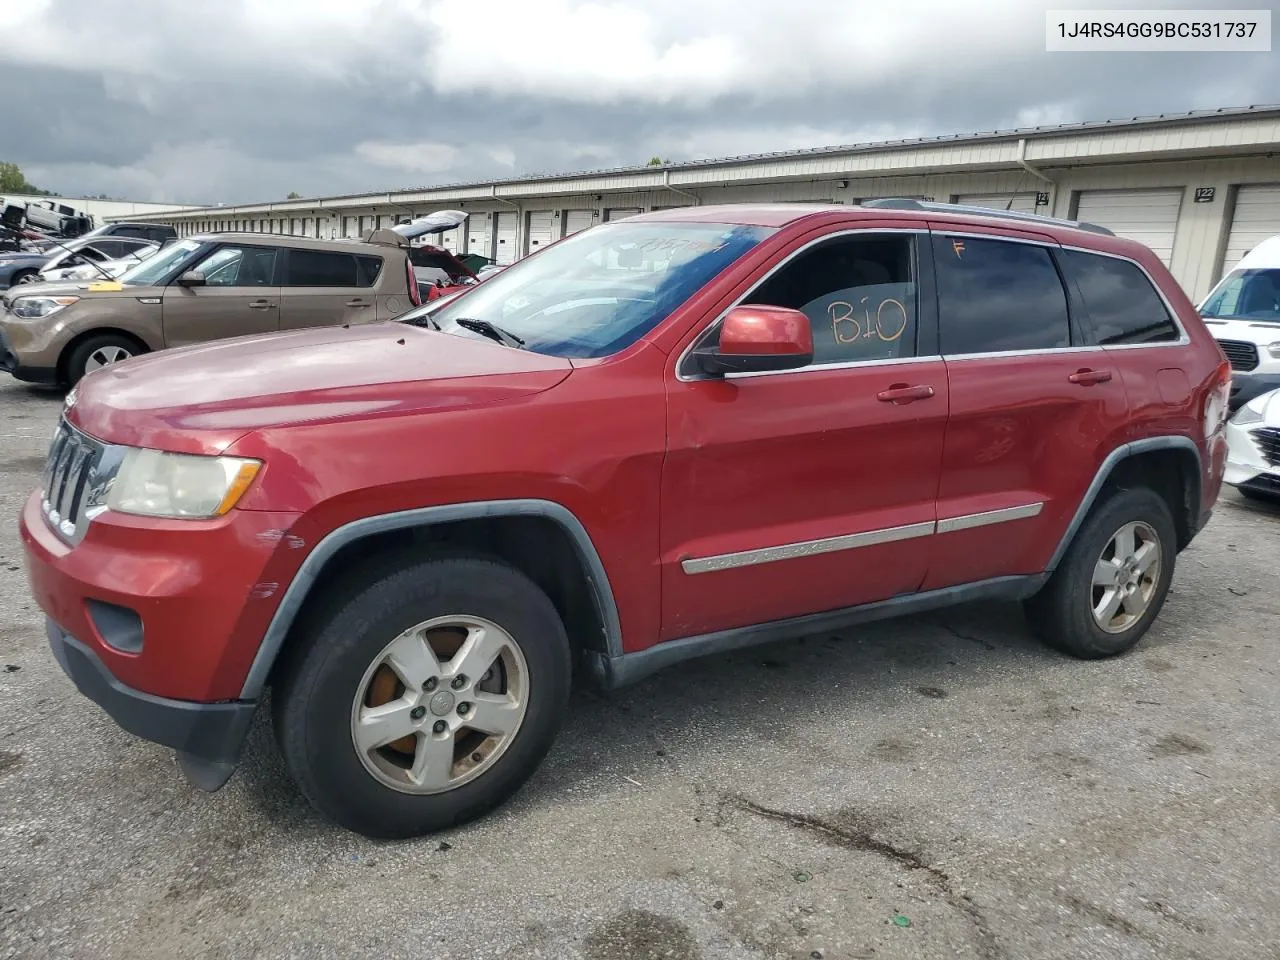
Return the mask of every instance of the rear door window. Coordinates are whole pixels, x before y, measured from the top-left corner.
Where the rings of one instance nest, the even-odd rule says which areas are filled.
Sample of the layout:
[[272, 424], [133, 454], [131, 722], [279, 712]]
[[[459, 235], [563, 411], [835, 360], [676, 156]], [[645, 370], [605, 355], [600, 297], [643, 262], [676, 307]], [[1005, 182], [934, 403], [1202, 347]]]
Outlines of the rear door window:
[[1114, 257], [1074, 250], [1062, 250], [1058, 254], [1064, 273], [1075, 283], [1089, 315], [1094, 334], [1099, 344], [1108, 345], [1177, 341], [1180, 335], [1167, 307], [1144, 272], [1134, 263]]
[[353, 254], [297, 249], [291, 249], [289, 255], [284, 285], [298, 287], [359, 287], [357, 259]]
[[1050, 350], [1072, 345], [1066, 292], [1048, 249], [1038, 245], [994, 238], [935, 234], [933, 244], [937, 280], [941, 350], [944, 356]]

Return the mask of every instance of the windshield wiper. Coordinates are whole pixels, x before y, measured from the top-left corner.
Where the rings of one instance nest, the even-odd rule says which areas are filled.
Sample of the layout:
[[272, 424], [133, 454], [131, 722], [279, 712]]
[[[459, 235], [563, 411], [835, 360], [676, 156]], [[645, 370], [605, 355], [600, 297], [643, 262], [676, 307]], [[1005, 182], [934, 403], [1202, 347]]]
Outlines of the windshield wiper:
[[479, 333], [505, 345], [514, 347], [518, 349], [523, 348], [526, 341], [500, 328], [488, 321], [469, 318], [455, 318], [453, 322], [464, 329]]

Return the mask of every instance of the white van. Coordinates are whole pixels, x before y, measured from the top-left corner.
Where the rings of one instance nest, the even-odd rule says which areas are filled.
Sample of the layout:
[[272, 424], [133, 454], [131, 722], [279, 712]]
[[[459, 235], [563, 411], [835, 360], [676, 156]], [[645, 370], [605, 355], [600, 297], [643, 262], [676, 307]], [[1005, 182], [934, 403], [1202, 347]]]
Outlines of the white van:
[[1220, 343], [1232, 367], [1232, 385], [1229, 406], [1233, 411], [1255, 397], [1280, 387], [1280, 236], [1273, 236], [1254, 247], [1222, 279], [1197, 307], [1213, 337]]

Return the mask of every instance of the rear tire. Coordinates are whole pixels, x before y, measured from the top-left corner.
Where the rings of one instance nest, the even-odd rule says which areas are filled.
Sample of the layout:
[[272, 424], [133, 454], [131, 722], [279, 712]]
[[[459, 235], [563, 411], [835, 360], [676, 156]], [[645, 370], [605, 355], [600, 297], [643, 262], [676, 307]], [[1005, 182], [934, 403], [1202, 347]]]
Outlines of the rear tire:
[[65, 373], [67, 386], [74, 386], [87, 373], [123, 361], [146, 351], [130, 338], [115, 334], [101, 334], [90, 337], [76, 346], [68, 356]]
[[1081, 659], [1097, 659], [1124, 654], [1138, 643], [1162, 609], [1172, 579], [1176, 557], [1176, 529], [1168, 506], [1164, 499], [1149, 488], [1119, 489], [1091, 511], [1045, 588], [1024, 604], [1028, 620], [1035, 633], [1049, 646]]
[[552, 745], [568, 705], [572, 660], [566, 631], [550, 599], [526, 575], [504, 564], [466, 556], [409, 561], [365, 576], [330, 599], [301, 626], [272, 697], [275, 731], [288, 772], [315, 809], [345, 828], [373, 838], [406, 838], [454, 827], [480, 817], [507, 801], [533, 773]]
[[10, 277], [10, 284], [13, 286], [37, 283], [40, 279], [38, 271], [29, 269], [17, 271]]

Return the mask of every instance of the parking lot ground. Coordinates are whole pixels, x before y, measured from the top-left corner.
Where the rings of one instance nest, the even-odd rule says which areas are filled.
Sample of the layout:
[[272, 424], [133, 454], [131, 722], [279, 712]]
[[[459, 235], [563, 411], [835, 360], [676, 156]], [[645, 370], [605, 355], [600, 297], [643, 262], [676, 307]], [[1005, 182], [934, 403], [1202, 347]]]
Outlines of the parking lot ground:
[[0, 381], [0, 928], [0, 957], [112, 960], [159, 958], [594, 958], [600, 960], [759, 958], [1072, 958], [1280, 958], [1280, 656], [1280, 515], [1225, 492], [1210, 526], [1180, 559], [1172, 592], [1158, 624], [1129, 657], [1084, 663], [1047, 651], [1030, 637], [1019, 607], [984, 605], [798, 640], [674, 668], [613, 696], [579, 690], [554, 753], [515, 801], [484, 821], [418, 842], [374, 843], [319, 820], [285, 780], [269, 729], [260, 717], [243, 767], [219, 794], [199, 794], [184, 783], [169, 752], [128, 736], [72, 688], [47, 651], [40, 614], [28, 597], [15, 520], [22, 500], [37, 483], [61, 396]]

